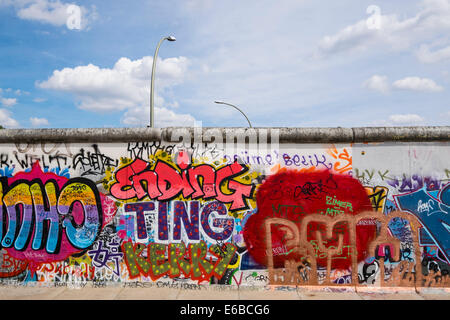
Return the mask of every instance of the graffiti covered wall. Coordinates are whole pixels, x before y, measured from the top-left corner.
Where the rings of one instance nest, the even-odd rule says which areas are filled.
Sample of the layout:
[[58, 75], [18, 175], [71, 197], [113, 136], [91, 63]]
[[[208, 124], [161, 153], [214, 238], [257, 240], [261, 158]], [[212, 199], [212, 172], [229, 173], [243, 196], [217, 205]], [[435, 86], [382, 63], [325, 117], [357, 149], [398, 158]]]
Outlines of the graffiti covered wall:
[[450, 148], [448, 142], [430, 143], [399, 142], [339, 144], [307, 144], [283, 143], [262, 153], [254, 154], [243, 145], [232, 152], [214, 143], [183, 144], [164, 142], [130, 142], [120, 143], [12, 143], [0, 145], [0, 283], [7, 284], [93, 285], [102, 286], [111, 284], [199, 288], [213, 284], [261, 287], [268, 285], [317, 285], [450, 287]]

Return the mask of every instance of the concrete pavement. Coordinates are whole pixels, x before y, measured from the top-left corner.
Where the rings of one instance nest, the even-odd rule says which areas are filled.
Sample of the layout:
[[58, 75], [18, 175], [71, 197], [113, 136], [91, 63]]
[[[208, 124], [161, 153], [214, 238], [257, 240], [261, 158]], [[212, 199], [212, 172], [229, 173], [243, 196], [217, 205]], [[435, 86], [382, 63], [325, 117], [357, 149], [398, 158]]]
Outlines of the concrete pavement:
[[88, 285], [84, 287], [6, 286], [0, 287], [0, 300], [450, 300], [450, 288], [443, 288], [423, 289], [417, 293], [413, 288], [358, 288], [356, 291], [354, 287], [287, 287], [277, 286], [255, 287], [244, 287], [215, 285], [200, 287], [195, 289], [146, 287], [110, 286], [99, 288]]

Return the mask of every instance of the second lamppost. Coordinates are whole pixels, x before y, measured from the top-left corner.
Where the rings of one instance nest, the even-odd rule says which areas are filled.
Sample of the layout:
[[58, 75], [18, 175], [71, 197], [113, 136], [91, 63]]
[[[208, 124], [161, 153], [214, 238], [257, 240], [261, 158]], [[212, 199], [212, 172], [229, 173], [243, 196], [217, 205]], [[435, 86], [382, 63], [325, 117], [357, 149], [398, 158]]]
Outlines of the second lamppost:
[[229, 103], [228, 103], [221, 101], [213, 101], [217, 104], [222, 104], [230, 106], [238, 110], [246, 119], [250, 127], [251, 129], [252, 127], [252, 126], [249, 119], [248, 118], [242, 110], [236, 106]]

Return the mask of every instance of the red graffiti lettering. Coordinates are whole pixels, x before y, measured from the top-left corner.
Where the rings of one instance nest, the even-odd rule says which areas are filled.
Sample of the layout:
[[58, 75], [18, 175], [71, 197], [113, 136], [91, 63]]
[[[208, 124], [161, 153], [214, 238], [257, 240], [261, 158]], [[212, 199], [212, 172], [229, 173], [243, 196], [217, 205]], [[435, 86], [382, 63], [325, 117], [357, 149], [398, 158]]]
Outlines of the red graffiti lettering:
[[[173, 199], [180, 195], [186, 198], [196, 199], [200, 198], [207, 199], [216, 199], [221, 202], [226, 203], [231, 203], [230, 211], [245, 209], [249, 209], [246, 200], [252, 197], [254, 187], [250, 184], [244, 184], [233, 179], [249, 171], [247, 167], [236, 162], [221, 168], [217, 170], [212, 166], [205, 164], [195, 166], [184, 164], [184, 169], [180, 170], [158, 159], [153, 171], [149, 162], [137, 158], [130, 164], [117, 170], [115, 174], [116, 182], [111, 186], [110, 191], [112, 195], [118, 199], [125, 200], [136, 198], [140, 200], [147, 196], [151, 199], [163, 201]], [[223, 191], [224, 187], [229, 190]]]

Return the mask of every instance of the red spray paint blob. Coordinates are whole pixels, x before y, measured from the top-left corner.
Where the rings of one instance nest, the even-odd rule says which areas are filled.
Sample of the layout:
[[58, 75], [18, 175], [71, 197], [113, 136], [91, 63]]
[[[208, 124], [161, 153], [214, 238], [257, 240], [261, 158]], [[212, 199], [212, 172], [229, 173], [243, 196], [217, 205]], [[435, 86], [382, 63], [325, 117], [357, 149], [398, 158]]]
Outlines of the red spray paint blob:
[[[317, 171], [301, 173], [293, 170], [285, 170], [268, 177], [258, 190], [256, 196], [257, 208], [258, 212], [250, 217], [244, 227], [244, 240], [251, 256], [260, 264], [267, 266], [267, 260], [268, 254], [266, 246], [266, 232], [264, 223], [267, 218], [283, 218], [295, 223], [300, 231], [301, 221], [308, 215], [327, 215], [332, 217], [344, 214], [356, 215], [361, 212], [372, 210], [371, 203], [364, 188], [359, 181], [347, 175], [334, 174], [329, 171]], [[318, 251], [316, 231], [321, 231], [323, 240], [326, 248], [338, 246], [338, 234], [342, 232], [344, 241], [342, 253], [332, 257], [332, 269], [348, 269], [351, 265], [351, 252], [349, 237], [349, 227], [347, 223], [337, 223], [333, 228], [333, 237], [327, 240], [325, 224], [317, 222], [309, 222], [307, 229], [307, 239], [316, 249], [317, 264], [321, 267], [326, 267], [327, 258], [326, 252]], [[299, 254], [291, 252], [293, 247], [286, 247], [286, 233], [277, 225], [272, 225], [271, 232], [274, 267], [283, 267], [286, 260], [301, 260]], [[368, 256], [367, 246], [376, 236], [376, 225], [367, 223], [356, 225], [356, 238], [357, 260], [361, 261]]]

